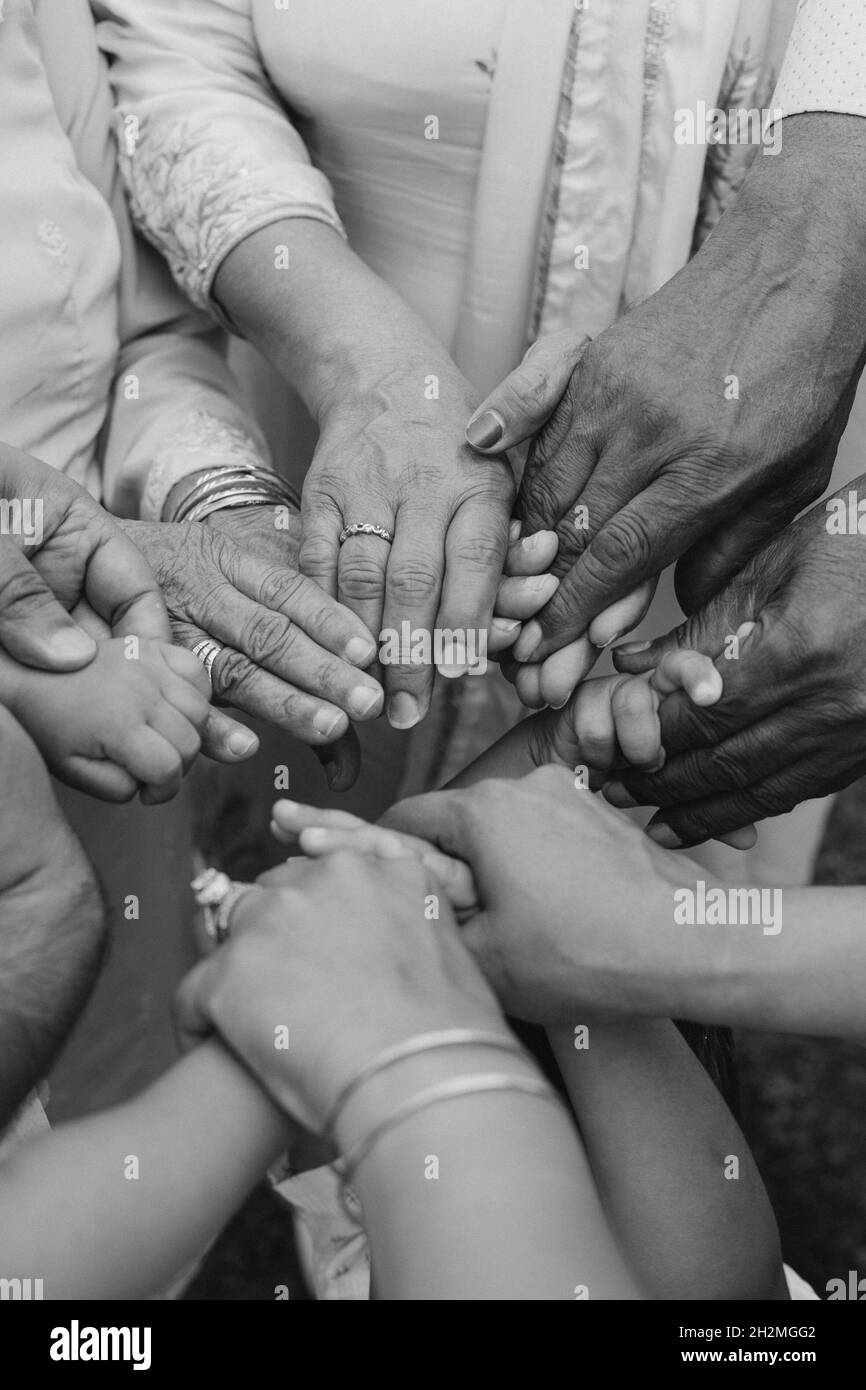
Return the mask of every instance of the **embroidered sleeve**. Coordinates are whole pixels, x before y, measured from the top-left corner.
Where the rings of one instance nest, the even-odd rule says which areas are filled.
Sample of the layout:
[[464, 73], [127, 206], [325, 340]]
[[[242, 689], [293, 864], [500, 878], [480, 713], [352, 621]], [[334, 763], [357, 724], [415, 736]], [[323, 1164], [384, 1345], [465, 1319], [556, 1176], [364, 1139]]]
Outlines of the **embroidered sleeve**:
[[321, 220], [343, 235], [328, 179], [312, 166], [307, 150], [280, 103], [266, 74], [254, 27], [250, 0], [92, 0], [100, 45], [109, 57], [117, 107], [116, 121], [121, 168], [138, 225], [166, 258], [178, 283], [197, 306], [216, 313], [211, 298], [212, 282], [222, 261], [239, 241], [270, 223], [290, 216]]

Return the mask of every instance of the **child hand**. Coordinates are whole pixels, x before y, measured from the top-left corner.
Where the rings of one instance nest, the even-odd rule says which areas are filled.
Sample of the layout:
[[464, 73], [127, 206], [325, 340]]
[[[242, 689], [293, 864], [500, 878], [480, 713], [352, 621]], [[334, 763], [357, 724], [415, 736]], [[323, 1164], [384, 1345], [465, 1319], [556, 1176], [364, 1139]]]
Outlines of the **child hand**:
[[[309, 859], [323, 857], [344, 849], [381, 858], [414, 857], [422, 863], [436, 880], [460, 920], [478, 910], [478, 899], [470, 869], [463, 861], [449, 856], [419, 837], [371, 824], [349, 813], [304, 805], [286, 799], [275, 802], [272, 813], [271, 831], [280, 842], [298, 847]], [[257, 881], [267, 885], [269, 876], [265, 874]]]
[[[497, 594], [488, 652], [501, 660], [503, 675], [513, 684], [522, 703], [531, 708], [562, 705], [595, 664], [600, 648], [632, 629], [645, 615], [655, 591], [655, 581], [647, 581], [596, 617], [587, 632], [540, 663], [520, 663], [521, 635], [525, 623], [544, 607], [558, 587], [558, 579], [549, 570], [557, 555], [558, 540], [555, 532], [542, 531], [521, 539], [518, 522], [513, 522], [503, 575]], [[528, 649], [538, 640], [530, 634]]]
[[[655, 669], [641, 676], [625, 677], [618, 675], [583, 682], [562, 711], [550, 710], [525, 723], [535, 764], [560, 763], [570, 768], [587, 767], [589, 788], [595, 790], [602, 788], [612, 770], [625, 764], [649, 771], [661, 768], [665, 758], [658, 712], [663, 697], [682, 689], [696, 705], [707, 706], [717, 703], [723, 691], [722, 677], [709, 657], [685, 648], [668, 651]], [[736, 848], [750, 848], [757, 836], [751, 825], [722, 838]]]
[[37, 744], [50, 770], [70, 785], [108, 801], [127, 802], [140, 790], [144, 804], [166, 801], [175, 795], [183, 777], [200, 749], [200, 734], [208, 718], [210, 687], [204, 668], [191, 653], [166, 643], [127, 637], [101, 641], [92, 664], [79, 671], [55, 674], [23, 667], [0, 655], [0, 698], [13, 712]]

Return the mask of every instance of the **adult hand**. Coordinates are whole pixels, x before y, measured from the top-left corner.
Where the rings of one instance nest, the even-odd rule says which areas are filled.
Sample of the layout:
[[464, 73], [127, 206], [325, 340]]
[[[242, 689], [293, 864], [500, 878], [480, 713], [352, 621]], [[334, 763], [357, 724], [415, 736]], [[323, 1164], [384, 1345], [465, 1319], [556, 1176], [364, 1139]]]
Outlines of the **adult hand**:
[[167, 614], [156, 582], [143, 557], [110, 516], [85, 491], [64, 474], [24, 452], [0, 444], [0, 493], [7, 516], [0, 542], [0, 643], [11, 656], [26, 665], [50, 671], [75, 671], [89, 664], [96, 652], [96, 641], [69, 614], [84, 603], [115, 637], [130, 634], [163, 641], [170, 638]]
[[659, 773], [624, 772], [607, 794], [616, 805], [647, 803], [663, 806], [650, 833], [669, 847], [696, 843], [762, 817], [790, 811], [798, 802], [838, 790], [866, 771], [866, 675], [863, 663], [866, 629], [863, 596], [866, 586], [866, 542], [856, 525], [866, 526], [856, 500], [866, 496], [865, 474], [826, 503], [816, 506], [788, 528], [703, 608], [670, 634], [633, 652], [627, 644], [614, 655], [618, 668], [634, 672], [650, 669], [671, 646], [693, 647], [712, 657], [725, 683], [721, 699], [709, 709], [696, 706], [680, 693], [666, 698], [659, 711], [667, 762]]
[[[430, 841], [443, 853], [464, 859], [471, 868], [481, 909], [462, 924], [461, 935], [509, 1015], [547, 1024], [576, 1020], [575, 1009], [584, 1004], [627, 1012], [651, 1012], [654, 988], [668, 1003], [675, 988], [671, 981], [689, 962], [689, 947], [675, 929], [671, 885], [688, 880], [688, 863], [651, 843], [639, 828], [609, 808], [563, 769], [544, 768], [518, 781], [486, 781], [465, 790], [429, 793], [400, 803], [385, 815], [382, 824]], [[670, 936], [657, 925], [670, 922]]]
[[380, 712], [383, 696], [378, 683], [362, 669], [375, 657], [376, 645], [358, 618], [325, 594], [289, 564], [261, 558], [262, 551], [272, 543], [264, 528], [274, 529], [273, 510], [262, 508], [260, 544], [250, 545], [250, 519], [222, 519], [216, 528], [195, 523], [122, 523], [127, 534], [144, 553], [165, 595], [176, 641], [189, 648], [209, 637], [223, 646], [212, 667], [214, 696], [314, 745], [328, 744], [346, 733], [350, 719], [370, 719]]
[[[438, 344], [426, 339], [406, 342], [406, 364], [357, 396], [338, 394], [322, 412], [320, 440], [304, 485], [301, 568], [327, 591], [354, 610], [372, 632], [414, 630], [488, 630], [505, 553], [514, 487], [507, 460], [478, 460], [462, 439], [464, 422], [474, 403], [471, 388]], [[395, 728], [408, 729], [425, 716], [431, 699], [435, 669], [432, 665], [389, 664], [384, 670], [388, 720]], [[344, 526], [367, 521], [384, 527], [395, 537], [392, 545], [375, 536], [350, 537], [341, 547], [338, 538]], [[426, 394], [435, 379], [438, 396], [430, 401]]]
[[[308, 1129], [318, 1132], [344, 1085], [380, 1051], [420, 1033], [464, 1026], [506, 1030], [491, 993], [462, 946], [446, 903], [441, 899], [439, 920], [432, 924], [425, 915], [425, 899], [437, 886], [412, 856], [383, 861], [344, 851], [321, 863], [295, 859], [265, 875], [232, 909], [232, 939], [189, 974], [177, 995], [176, 1012], [180, 1031], [188, 1039], [216, 1029], [282, 1107]], [[288, 1028], [289, 1047], [275, 1046], [279, 1028]]]
[[[561, 584], [537, 620], [526, 625], [514, 650], [518, 659], [537, 661], [581, 635], [597, 613], [678, 558], [677, 591], [687, 613], [704, 601], [826, 486], [864, 359], [866, 308], [862, 292], [866, 263], [862, 218], [863, 169], [866, 165], [866, 127], [860, 118], [817, 113], [785, 119], [781, 153], [759, 155], [735, 203], [693, 260], [664, 287], [599, 336], [580, 356], [561, 404], [534, 445], [516, 507], [527, 531], [556, 527], [561, 541], [555, 568]], [[494, 401], [510, 437], [508, 383]]]

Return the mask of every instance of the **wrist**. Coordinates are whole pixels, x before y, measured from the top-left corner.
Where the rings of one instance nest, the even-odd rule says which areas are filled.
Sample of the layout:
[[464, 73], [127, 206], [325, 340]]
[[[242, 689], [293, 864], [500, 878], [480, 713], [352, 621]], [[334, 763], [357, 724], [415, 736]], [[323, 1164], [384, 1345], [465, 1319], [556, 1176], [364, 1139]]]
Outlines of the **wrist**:
[[404, 1102], [429, 1088], [455, 1078], [495, 1072], [537, 1078], [540, 1074], [534, 1063], [503, 1025], [503, 1041], [512, 1045], [507, 1049], [476, 1043], [429, 1051], [404, 1059], [364, 1080], [341, 1109], [334, 1127], [333, 1137], [340, 1152], [346, 1155], [364, 1137], [395, 1113]]

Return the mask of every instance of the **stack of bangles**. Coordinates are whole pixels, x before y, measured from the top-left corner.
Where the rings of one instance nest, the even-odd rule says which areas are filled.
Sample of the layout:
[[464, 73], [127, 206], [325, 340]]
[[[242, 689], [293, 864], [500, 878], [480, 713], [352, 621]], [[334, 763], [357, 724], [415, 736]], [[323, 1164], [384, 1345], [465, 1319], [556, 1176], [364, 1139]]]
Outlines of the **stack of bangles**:
[[171, 515], [164, 514], [162, 519], [173, 522], [201, 521], [216, 511], [258, 505], [287, 505], [299, 510], [301, 500], [286, 481], [274, 471], [257, 464], [241, 462], [219, 466], [196, 474], [190, 478], [184, 491], [177, 498], [178, 488], [173, 489]]
[[[500, 1092], [516, 1092], [538, 1096], [561, 1106], [560, 1098], [543, 1077], [512, 1071], [489, 1071], [454, 1075], [411, 1094], [356, 1141], [334, 1165], [345, 1186], [377, 1143], [404, 1121], [441, 1102], [483, 1093]], [[338, 1148], [335, 1132], [348, 1103], [367, 1082], [406, 1059], [450, 1047], [484, 1047], [506, 1052], [526, 1063], [530, 1060], [518, 1040], [504, 1033], [467, 1028], [422, 1034], [408, 1039], [383, 1051], [362, 1067], [341, 1091], [325, 1122], [323, 1134]]]

